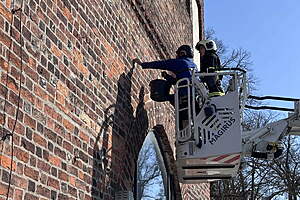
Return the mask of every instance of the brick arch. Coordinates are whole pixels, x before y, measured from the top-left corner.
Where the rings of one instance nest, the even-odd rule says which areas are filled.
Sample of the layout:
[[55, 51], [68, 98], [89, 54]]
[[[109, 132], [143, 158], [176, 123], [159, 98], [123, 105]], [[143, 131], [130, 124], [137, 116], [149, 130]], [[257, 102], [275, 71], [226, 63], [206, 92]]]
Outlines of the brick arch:
[[[182, 200], [182, 194], [180, 185], [178, 180], [175, 160], [175, 156], [173, 150], [171, 149], [175, 148], [171, 146], [171, 144], [168, 139], [168, 134], [167, 134], [163, 125], [157, 125], [152, 128], [154, 129], [149, 129], [148, 135], [152, 134], [148, 139], [154, 144], [156, 152], [160, 154], [159, 157], [161, 156], [163, 158], [159, 158], [159, 162], [162, 162], [163, 165], [160, 165], [160, 169], [162, 170], [162, 174], [166, 191], [167, 191], [171, 190], [171, 194], [168, 194], [167, 198], [170, 199]], [[143, 148], [141, 145], [138, 152]], [[136, 161], [136, 165], [137, 163], [138, 157], [137, 155]], [[145, 143], [145, 141], [148, 136], [146, 136], [144, 141]], [[137, 167], [135, 172], [136, 174], [137, 172]], [[172, 195], [173, 198], [168, 197]], [[137, 184], [137, 182], [134, 183]], [[136, 185], [135, 188], [137, 187]]]
[[[148, 119], [148, 123], [149, 130], [153, 132], [155, 136], [157, 142], [161, 153], [163, 157], [165, 167], [168, 174], [171, 179], [171, 184], [173, 188], [171, 188], [174, 192], [174, 199], [179, 200], [197, 200], [200, 195], [204, 199], [209, 199], [209, 184], [183, 184], [179, 183], [176, 164], [176, 158], [175, 154], [176, 150], [175, 141], [176, 141], [175, 134], [175, 120], [174, 116], [175, 116], [174, 110], [171, 106], [166, 103], [156, 103], [150, 100], [145, 102], [145, 108], [147, 111]], [[147, 99], [147, 94], [145, 98]]]
[[168, 138], [169, 136], [166, 131], [163, 125], [157, 124], [159, 125], [154, 126], [153, 128], [153, 132], [154, 134], [160, 149], [161, 153], [163, 157], [165, 167], [167, 172], [171, 179], [170, 180], [171, 189], [174, 190], [175, 199], [181, 200], [182, 198], [181, 190], [180, 185], [178, 180], [177, 171], [175, 160], [174, 148], [175, 148], [169, 140]]

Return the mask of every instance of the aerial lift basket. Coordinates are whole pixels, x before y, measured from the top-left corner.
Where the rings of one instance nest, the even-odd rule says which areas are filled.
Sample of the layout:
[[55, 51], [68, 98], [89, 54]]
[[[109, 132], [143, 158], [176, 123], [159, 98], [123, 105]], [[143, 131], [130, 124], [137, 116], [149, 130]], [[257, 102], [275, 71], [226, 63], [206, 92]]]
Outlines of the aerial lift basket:
[[[241, 85], [243, 85], [244, 77], [237, 72], [231, 71], [225, 72], [201, 74], [201, 76], [224, 75], [231, 77], [226, 93], [222, 96], [208, 98], [201, 86], [202, 84], [199, 79], [200, 75], [195, 72], [191, 81], [184, 79], [178, 81], [176, 87], [175, 103], [176, 117], [176, 148], [177, 166], [180, 182], [185, 183], [191, 183], [208, 182], [223, 179], [229, 179], [237, 173], [240, 164], [242, 147], [241, 146], [241, 117], [240, 108], [243, 104], [241, 97], [245, 91], [241, 92]], [[189, 119], [184, 128], [180, 127], [180, 110], [185, 109], [180, 106], [178, 91], [186, 86], [188, 98], [188, 103], [187, 107]]]

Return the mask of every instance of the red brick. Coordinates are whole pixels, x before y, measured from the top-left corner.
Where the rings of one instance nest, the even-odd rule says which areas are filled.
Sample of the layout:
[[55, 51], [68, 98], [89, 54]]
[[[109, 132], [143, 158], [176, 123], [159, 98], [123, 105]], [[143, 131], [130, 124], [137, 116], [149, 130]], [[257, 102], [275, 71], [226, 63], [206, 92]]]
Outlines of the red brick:
[[54, 129], [55, 123], [55, 121], [53, 120], [54, 119], [48, 118], [46, 123], [47, 125], [47, 127], [51, 128], [49, 129]]
[[[30, 57], [28, 62], [28, 66], [33, 70], [34, 70], [33, 74], [35, 78], [35, 72], [37, 72], [37, 63], [35, 59], [37, 58], [34, 58]], [[28, 73], [30, 73], [29, 71]]]
[[[25, 128], [20, 122], [16, 121], [15, 122], [15, 118], [13, 119], [10, 117], [8, 117], [8, 126], [10, 130], [13, 130], [14, 128], [14, 133], [21, 135], [24, 135], [25, 133]], [[19, 113], [20, 115], [20, 110]]]
[[57, 91], [56, 96], [56, 100], [59, 104], [64, 105], [65, 99], [65, 97], [59, 93]]
[[78, 174], [78, 178], [83, 181], [84, 181], [84, 173], [81, 171], [79, 171]]
[[19, 99], [19, 98], [18, 94], [14, 93], [15, 92], [10, 91], [8, 95], [8, 101], [13, 104], [17, 107], [19, 103], [19, 105], [22, 110], [22, 99]]
[[0, 182], [0, 195], [6, 195], [8, 190], [8, 185], [6, 185]]
[[25, 189], [27, 188], [27, 179], [22, 177], [17, 176], [13, 174], [11, 180], [12, 185], [13, 185], [20, 188]]
[[31, 79], [37, 83], [38, 81], [38, 76], [37, 72], [32, 69], [31, 68], [26, 66], [25, 68], [24, 66], [24, 71], [26, 75], [28, 75]]
[[6, 8], [9, 6], [5, 7], [4, 6], [3, 4], [0, 4], [0, 13], [1, 13], [3, 17], [5, 17], [6, 20], [10, 22], [12, 20], [12, 16], [11, 12]]
[[26, 125], [32, 128], [32, 129], [36, 129], [36, 120], [35, 120], [26, 114], [25, 113], [24, 121], [25, 125]]
[[71, 10], [69, 10], [65, 7], [61, 10], [63, 10], [63, 13], [67, 19], [71, 22], [75, 21], [72, 19], [74, 18], [70, 11]]
[[70, 152], [71, 154], [73, 152], [73, 148], [72, 144], [68, 143], [70, 142], [64, 141], [63, 144], [63, 148]]
[[34, 94], [30, 92], [30, 91], [23, 87], [21, 91], [21, 97], [26, 99], [28, 101], [32, 103], [33, 105], [35, 103], [35, 99]]
[[65, 160], [66, 159], [66, 155], [65, 150], [64, 152], [61, 148], [55, 147], [54, 152], [54, 154], [58, 156], [62, 159]]
[[41, 160], [38, 160], [37, 163], [37, 168], [41, 169], [42, 171], [46, 173], [50, 173], [51, 166], [49, 166], [51, 165]]
[[36, 98], [35, 101], [36, 108], [39, 110], [43, 110], [44, 109], [44, 105], [43, 101], [38, 98]]
[[51, 155], [49, 157], [49, 162], [53, 165], [58, 166], [56, 167], [61, 167], [61, 159], [58, 157]]
[[0, 113], [0, 124], [4, 124], [5, 123], [5, 119], [6, 115], [4, 113]]
[[5, 45], [9, 48], [10, 46], [11, 41], [9, 36], [6, 34], [1, 30], [0, 31], [0, 42]]
[[69, 175], [63, 171], [59, 170], [58, 174], [58, 178], [63, 181], [68, 182], [69, 178]]
[[80, 131], [79, 136], [81, 139], [87, 143], [89, 143], [89, 136], [82, 131]]
[[39, 86], [37, 85], [35, 85], [34, 90], [34, 94], [38, 96], [40, 98], [46, 100], [48, 97], [47, 93]]
[[43, 137], [36, 133], [35, 133], [33, 137], [34, 142], [45, 148], [47, 147], [47, 142]]
[[37, 187], [36, 193], [47, 198], [48, 199], [50, 199], [50, 190], [47, 188], [40, 185], [38, 186]]
[[53, 45], [52, 47], [51, 45], [51, 51], [55, 56], [60, 58], [61, 56], [62, 58], [62, 53], [57, 47]]
[[70, 176], [69, 179], [69, 183], [73, 186], [75, 187], [76, 181], [76, 177], [72, 176]]
[[8, 62], [7, 64], [7, 60], [6, 62], [1, 56], [0, 58], [0, 68], [5, 71], [8, 71], [9, 67]]
[[47, 185], [58, 190], [60, 189], [60, 185], [58, 180], [51, 178], [53, 177], [48, 177]]
[[10, 169], [11, 169], [11, 160], [12, 162], [12, 170], [15, 171], [16, 169], [16, 165], [15, 161], [12, 161], [10, 157], [4, 155], [0, 155], [0, 165], [5, 168]]
[[39, 172], [30, 167], [26, 166], [25, 166], [24, 170], [24, 174], [28, 177], [36, 181], [38, 181], [39, 176]]
[[14, 198], [12, 199], [17, 200], [23, 200], [23, 191], [18, 189], [15, 189], [14, 194]]
[[5, 75], [7, 74], [2, 74], [1, 81], [5, 83], [4, 84], [8, 86], [8, 88], [12, 90], [16, 93], [18, 93], [19, 89], [19, 85], [17, 81], [12, 77], [10, 76]]
[[17, 147], [14, 147], [14, 151], [16, 158], [25, 163], [28, 163], [29, 159], [29, 154], [28, 152], [21, 149]]
[[84, 191], [86, 186], [86, 184], [82, 181], [78, 179], [76, 179], [76, 181], [75, 185], [77, 189], [82, 190]]
[[68, 131], [73, 132], [74, 128], [74, 126], [69, 120], [63, 119], [63, 125]]
[[55, 112], [54, 109], [47, 105], [45, 105], [44, 108], [45, 115], [46, 113], [47, 115], [52, 117], [52, 119]]
[[62, 136], [64, 136], [65, 132], [65, 131], [64, 127], [63, 127], [57, 123], [55, 123], [54, 131], [59, 135]]
[[37, 14], [40, 19], [45, 22], [46, 22], [47, 25], [49, 23], [49, 19], [41, 9], [38, 9]]
[[[10, 58], [11, 63], [13, 63], [16, 67], [21, 68], [21, 58], [12, 53], [10, 54], [8, 55], [10, 55], [9, 60]], [[1, 38], [1, 33], [0, 36]]]
[[25, 200], [38, 200], [40, 199], [36, 196], [29, 193], [26, 193], [24, 199]]

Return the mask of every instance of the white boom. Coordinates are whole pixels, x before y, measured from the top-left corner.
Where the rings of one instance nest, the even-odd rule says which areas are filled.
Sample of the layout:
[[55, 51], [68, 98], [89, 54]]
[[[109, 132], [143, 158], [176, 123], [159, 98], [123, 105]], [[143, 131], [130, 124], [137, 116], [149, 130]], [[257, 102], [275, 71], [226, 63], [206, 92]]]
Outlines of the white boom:
[[[241, 158], [248, 156], [264, 159], [270, 159], [278, 157], [282, 152], [280, 145], [280, 140], [285, 136], [289, 134], [300, 135], [300, 101], [297, 99], [270, 97], [276, 100], [289, 100], [295, 102], [294, 109], [285, 109], [291, 112], [289, 117], [270, 124], [260, 129], [242, 132], [242, 116], [248, 96], [246, 72], [239, 69], [228, 69], [221, 72], [200, 74], [193, 72], [192, 80], [186, 79], [179, 80], [176, 85], [175, 101], [176, 119], [176, 147], [177, 167], [179, 178], [182, 183], [191, 183], [208, 182], [223, 179], [228, 179], [236, 175], [240, 164]], [[199, 78], [207, 76], [216, 76], [221, 75], [229, 77], [227, 89], [224, 96], [209, 97], [208, 92]], [[184, 105], [180, 99], [179, 93], [184, 89], [188, 97]], [[188, 114], [188, 121], [183, 117]], [[262, 107], [268, 109], [273, 107]]]

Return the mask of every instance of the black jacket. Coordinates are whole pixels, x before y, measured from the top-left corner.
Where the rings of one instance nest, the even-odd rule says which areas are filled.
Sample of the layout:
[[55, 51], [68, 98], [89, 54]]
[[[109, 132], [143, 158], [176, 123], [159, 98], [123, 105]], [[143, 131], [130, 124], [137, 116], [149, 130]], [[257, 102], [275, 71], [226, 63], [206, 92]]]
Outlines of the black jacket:
[[204, 73], [209, 72], [213, 72], [218, 70], [221, 66], [220, 60], [217, 54], [213, 51], [207, 51], [204, 56], [203, 55], [200, 59], [200, 72]]

